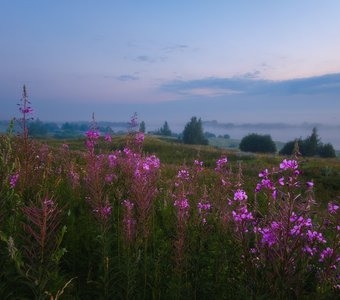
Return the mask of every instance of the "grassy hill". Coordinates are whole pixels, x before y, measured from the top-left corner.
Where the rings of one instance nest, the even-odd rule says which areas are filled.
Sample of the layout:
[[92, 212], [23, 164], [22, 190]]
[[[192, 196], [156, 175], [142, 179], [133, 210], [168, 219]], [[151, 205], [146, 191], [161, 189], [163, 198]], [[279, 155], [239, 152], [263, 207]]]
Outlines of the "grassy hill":
[[[155, 154], [159, 157], [162, 164], [170, 169], [178, 168], [181, 165], [191, 165], [195, 159], [203, 161], [205, 167], [212, 168], [216, 167], [216, 161], [223, 155], [228, 157], [231, 167], [236, 168], [241, 164], [243, 169], [246, 184], [249, 188], [253, 188], [256, 184], [255, 178], [260, 170], [274, 166], [278, 166], [281, 161], [286, 158], [277, 154], [257, 154], [240, 152], [238, 149], [230, 148], [238, 140], [216, 138], [211, 139], [214, 143], [208, 146], [202, 145], [187, 145], [179, 143], [177, 139], [167, 138], [162, 138], [154, 136], [145, 136], [143, 151], [148, 154]], [[317, 199], [323, 202], [329, 201], [334, 198], [340, 195], [340, 160], [337, 158], [332, 159], [316, 158], [301, 158], [300, 161], [304, 177], [309, 180], [313, 180], [315, 184], [315, 191]], [[83, 151], [84, 147], [85, 139], [78, 139], [65, 141], [53, 139], [41, 140], [54, 148], [60, 148], [63, 143], [67, 143], [70, 150], [77, 151]], [[101, 151], [108, 152], [124, 148], [126, 141], [125, 136], [114, 136], [110, 147], [102, 141], [99, 145]], [[219, 146], [215, 145], [220, 142]]]

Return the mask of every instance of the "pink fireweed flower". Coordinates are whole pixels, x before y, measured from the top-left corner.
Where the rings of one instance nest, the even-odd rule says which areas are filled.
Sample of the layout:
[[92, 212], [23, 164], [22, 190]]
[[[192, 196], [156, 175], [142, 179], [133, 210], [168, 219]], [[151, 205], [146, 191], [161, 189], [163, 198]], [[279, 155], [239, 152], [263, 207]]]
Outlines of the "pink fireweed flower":
[[271, 228], [262, 228], [264, 229], [258, 228], [257, 231], [258, 232], [262, 234], [262, 237], [261, 242], [263, 245], [267, 245], [270, 247], [277, 243], [277, 237], [275, 233], [275, 230]]
[[279, 222], [273, 221], [271, 224], [271, 228], [274, 229], [280, 229], [282, 226], [283, 225]]
[[285, 177], [281, 177], [278, 181], [281, 186], [284, 186], [285, 185], [284, 178]]
[[67, 144], [63, 144], [62, 147], [64, 150], [69, 150], [69, 145]]
[[129, 158], [133, 157], [133, 153], [130, 149], [125, 147], [123, 150], [123, 153]]
[[19, 173], [12, 175], [9, 177], [10, 182], [9, 185], [10, 183], [10, 188], [13, 189], [14, 189], [16, 185], [19, 178]]
[[77, 186], [78, 184], [79, 186], [79, 182], [80, 178], [79, 174], [72, 170], [68, 172], [68, 176], [70, 180], [73, 187]]
[[177, 211], [177, 215], [179, 220], [183, 220], [188, 216], [190, 207], [189, 202], [187, 198], [183, 197], [178, 199], [174, 202], [174, 206], [176, 207]]
[[313, 226], [311, 218], [306, 218], [305, 220], [302, 216], [298, 217], [293, 211], [290, 218], [290, 222], [291, 222], [293, 227], [291, 228], [290, 233], [292, 236], [296, 236], [303, 235], [303, 231], [309, 228], [312, 228]]
[[177, 178], [182, 180], [187, 181], [190, 179], [190, 175], [188, 170], [182, 169], [180, 170], [179, 171], [177, 175]]
[[244, 191], [240, 189], [239, 189], [235, 192], [234, 196], [234, 200], [243, 201], [243, 200], [247, 200], [248, 198], [248, 197], [245, 191]]
[[277, 243], [282, 229], [282, 225], [280, 222], [274, 221], [270, 224], [270, 227], [261, 228], [259, 227], [254, 227], [254, 231], [255, 233], [259, 233], [263, 236], [262, 237], [261, 241], [262, 245], [267, 245], [270, 247], [276, 244]]
[[151, 155], [144, 158], [137, 158], [136, 162], [134, 175], [137, 177], [146, 176], [153, 173], [159, 169], [160, 165], [160, 161], [155, 155]]
[[275, 187], [273, 183], [269, 180], [271, 179], [264, 178], [266, 179], [262, 179], [260, 183], [258, 183], [256, 187], [255, 192], [258, 192], [263, 188], [275, 191]]
[[303, 249], [304, 252], [310, 254], [308, 255], [313, 256], [317, 253], [318, 249], [316, 247], [312, 247], [312, 248], [308, 245], [306, 245]]
[[246, 206], [244, 206], [240, 208], [238, 212], [234, 211], [232, 211], [232, 215], [235, 222], [239, 222], [253, 220], [254, 218], [251, 212], [249, 212]]
[[114, 175], [115, 174], [110, 174], [106, 176], [105, 177], [105, 182], [107, 183], [111, 183], [113, 181]]
[[194, 160], [194, 164], [196, 167], [196, 171], [199, 172], [203, 171], [203, 161]]
[[128, 200], [124, 200], [122, 203], [124, 206], [125, 207], [131, 210], [133, 209], [134, 205], [134, 203]]
[[[280, 169], [285, 170], [289, 169], [296, 170], [298, 168], [298, 164], [296, 160], [288, 160], [284, 159], [280, 165]], [[298, 175], [297, 173], [296, 175]]]
[[104, 138], [106, 142], [111, 143], [112, 141], [112, 140], [111, 136], [107, 133], [105, 134], [105, 138]]
[[186, 210], [190, 208], [190, 206], [188, 200], [189, 199], [184, 198], [180, 198], [182, 199], [179, 199], [174, 202], [174, 206], [180, 210]]
[[246, 206], [246, 204], [236, 211], [232, 211], [232, 217], [237, 226], [237, 230], [239, 230], [243, 232], [247, 232], [249, 231], [248, 229], [249, 225], [253, 224], [254, 216], [253, 218], [252, 212], [249, 212]]
[[33, 113], [33, 109], [30, 107], [25, 107], [27, 108], [20, 107], [19, 109], [22, 114], [31, 114]]
[[147, 156], [144, 161], [144, 164], [147, 164], [149, 169], [159, 169], [160, 167], [160, 162], [159, 158], [154, 155], [150, 155], [152, 156]]
[[330, 258], [333, 256], [334, 250], [332, 248], [328, 247], [321, 252], [319, 261], [322, 262], [326, 261], [325, 260], [325, 259]]
[[135, 137], [135, 139], [137, 143], [138, 144], [142, 144], [144, 140], [145, 139], [144, 134], [143, 132], [138, 132]]
[[122, 203], [122, 204], [125, 208], [124, 218], [123, 221], [125, 234], [128, 241], [131, 241], [133, 237], [134, 231], [135, 226], [136, 222], [133, 217], [133, 215], [134, 203], [129, 200], [124, 200]]
[[88, 130], [86, 133], [86, 137], [89, 139], [93, 140], [97, 140], [100, 136], [100, 132], [97, 130]]
[[314, 184], [311, 180], [310, 182], [306, 182], [307, 187], [309, 188], [313, 188], [314, 186]]
[[330, 202], [329, 204], [328, 202], [328, 212], [331, 214], [336, 214], [338, 209], [339, 209], [339, 205]]
[[272, 197], [275, 201], [277, 198], [277, 191], [275, 188], [272, 193]]
[[265, 171], [260, 172], [258, 176], [261, 178], [262, 177], [268, 177], [269, 174], [268, 169], [263, 170]]
[[211, 204], [208, 202], [205, 203], [199, 202], [197, 206], [199, 214], [201, 217], [202, 224], [206, 224], [207, 222], [206, 218], [211, 208]]
[[314, 231], [308, 230], [306, 234], [306, 236], [308, 240], [308, 241], [314, 243], [312, 242], [326, 243], [326, 241], [322, 234], [323, 233], [320, 233], [316, 231]]
[[138, 118], [137, 113], [134, 113], [131, 117], [129, 124], [130, 130], [134, 130], [134, 127], [135, 129], [138, 125], [138, 120], [137, 122]]
[[99, 218], [104, 220], [108, 219], [108, 218], [111, 214], [111, 209], [112, 211], [111, 205], [108, 203], [106, 203], [106, 205], [102, 207], [96, 208], [93, 211]]
[[48, 208], [52, 208], [54, 205], [55, 204], [53, 200], [51, 199], [46, 198], [43, 202], [43, 205]]
[[117, 164], [117, 156], [113, 154], [109, 154], [108, 156], [109, 166], [112, 168], [116, 166]]
[[209, 203], [203, 203], [199, 202], [198, 205], [198, 209], [200, 214], [205, 211], [206, 211], [210, 210], [211, 206], [211, 204]]
[[220, 171], [222, 170], [225, 165], [226, 167], [226, 165], [228, 161], [227, 157], [222, 157], [216, 162], [216, 166], [215, 171]]
[[98, 138], [99, 140], [100, 134], [98, 130], [90, 130], [88, 131], [87, 131], [85, 135], [86, 135], [87, 139], [85, 143], [87, 148], [93, 153], [94, 147], [96, 145]]

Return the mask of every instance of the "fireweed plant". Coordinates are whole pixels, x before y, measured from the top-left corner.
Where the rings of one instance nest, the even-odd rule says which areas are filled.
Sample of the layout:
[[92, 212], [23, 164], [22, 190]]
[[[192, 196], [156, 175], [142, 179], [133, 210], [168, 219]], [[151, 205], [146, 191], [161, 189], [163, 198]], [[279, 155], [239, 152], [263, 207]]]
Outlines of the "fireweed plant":
[[[247, 167], [224, 155], [218, 158], [212, 167], [199, 156], [179, 167], [162, 163], [156, 155], [143, 152], [144, 134], [137, 131], [137, 116], [133, 115], [125, 146], [117, 148], [114, 138], [98, 130], [94, 121], [86, 133], [83, 151], [75, 151], [66, 143], [59, 147], [50, 147], [30, 140], [25, 129], [22, 136], [14, 137], [10, 132], [0, 138], [0, 264], [0, 299], [7, 299], [154, 299], [252, 299], [256, 298], [295, 299], [313, 298], [322, 299], [336, 298], [339, 292], [339, 251], [340, 211], [338, 198], [330, 199], [325, 209], [315, 198], [314, 190], [319, 186], [303, 174], [304, 167], [298, 157], [286, 158], [276, 165], [258, 170], [256, 178], [249, 179]], [[25, 104], [20, 111], [26, 114], [31, 113]], [[27, 155], [18, 149], [24, 149], [27, 141]]]

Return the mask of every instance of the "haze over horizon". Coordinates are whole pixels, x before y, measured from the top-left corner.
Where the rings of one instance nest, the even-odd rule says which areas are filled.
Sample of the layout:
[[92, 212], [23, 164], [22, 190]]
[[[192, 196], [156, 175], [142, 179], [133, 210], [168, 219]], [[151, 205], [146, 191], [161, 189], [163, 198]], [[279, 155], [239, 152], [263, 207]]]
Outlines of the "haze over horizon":
[[19, 101], [23, 84], [27, 85], [29, 96], [37, 117], [43, 120], [56, 121], [90, 120], [94, 111], [98, 120], [115, 121], [125, 121], [136, 111], [142, 121], [157, 123], [167, 120], [171, 122], [186, 122], [193, 114], [205, 120], [215, 120], [226, 123], [279, 123], [300, 124], [305, 122], [340, 125], [340, 32], [340, 1], [265, 1], [185, 1], [82, 1], [2, 0], [0, 4], [0, 31], [2, 39], [0, 50], [0, 119], [7, 119], [17, 114], [15, 104]]

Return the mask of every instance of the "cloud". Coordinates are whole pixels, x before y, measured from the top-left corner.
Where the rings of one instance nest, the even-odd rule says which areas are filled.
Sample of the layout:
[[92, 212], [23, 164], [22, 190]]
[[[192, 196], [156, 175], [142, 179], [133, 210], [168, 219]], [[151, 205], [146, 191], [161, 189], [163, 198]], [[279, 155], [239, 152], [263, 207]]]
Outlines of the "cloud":
[[220, 93], [225, 90], [227, 94], [236, 94], [234, 93], [249, 95], [293, 95], [324, 94], [340, 94], [340, 73], [322, 75], [306, 78], [277, 81], [261, 79], [258, 78], [260, 71], [255, 71], [238, 77], [224, 78], [212, 77], [195, 80], [176, 80], [165, 83], [161, 86], [161, 90], [178, 94], [189, 94], [195, 90], [216, 90]]
[[153, 62], [154, 60], [150, 57], [146, 55], [140, 55], [135, 58], [136, 61], [145, 62]]
[[261, 73], [262, 72], [258, 70], [254, 70], [256, 71], [250, 72], [245, 73], [242, 77], [248, 79], [254, 79], [259, 78], [259, 77]]
[[162, 62], [167, 60], [169, 58], [166, 56], [152, 56], [144, 55], [140, 55], [132, 59], [135, 60], [133, 61], [148, 63]]
[[177, 45], [168, 46], [163, 48], [162, 50], [168, 53], [172, 53], [174, 52], [181, 51], [185, 50], [189, 48], [189, 46], [185, 44], [175, 44]]
[[126, 74], [122, 74], [124, 75], [121, 75], [115, 78], [118, 80], [121, 81], [134, 81], [139, 79], [139, 77], [132, 75]]

